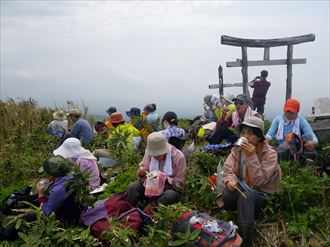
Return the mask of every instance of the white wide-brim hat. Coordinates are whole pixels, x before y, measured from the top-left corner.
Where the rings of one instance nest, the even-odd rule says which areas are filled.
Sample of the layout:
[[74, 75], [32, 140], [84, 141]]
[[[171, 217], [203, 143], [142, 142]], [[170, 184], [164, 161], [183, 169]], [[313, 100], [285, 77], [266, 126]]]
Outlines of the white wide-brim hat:
[[91, 159], [96, 160], [96, 158], [89, 150], [85, 149], [81, 146], [81, 142], [76, 138], [74, 138], [72, 137], [65, 140], [60, 147], [53, 151], [54, 156], [55, 155], [59, 155], [65, 158], [80, 158]]

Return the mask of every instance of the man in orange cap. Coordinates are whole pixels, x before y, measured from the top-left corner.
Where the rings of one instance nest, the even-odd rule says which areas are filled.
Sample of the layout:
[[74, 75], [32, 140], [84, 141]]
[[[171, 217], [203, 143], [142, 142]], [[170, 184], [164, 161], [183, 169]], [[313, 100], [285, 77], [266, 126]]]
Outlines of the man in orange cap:
[[[277, 117], [273, 120], [271, 126], [266, 135], [266, 139], [269, 141], [275, 138], [278, 151], [280, 159], [291, 159], [295, 157], [287, 153], [291, 150], [291, 152], [302, 153], [302, 157], [309, 159], [315, 159], [316, 155], [315, 147], [318, 142], [318, 140], [311, 127], [309, 123], [302, 117], [297, 115], [300, 109], [300, 102], [296, 99], [291, 98], [287, 100], [284, 106], [283, 111], [285, 113]], [[304, 143], [299, 148], [299, 140], [300, 140]], [[297, 145], [292, 146], [295, 141]], [[297, 140], [292, 140], [292, 137]], [[284, 156], [283, 153], [286, 153]]]

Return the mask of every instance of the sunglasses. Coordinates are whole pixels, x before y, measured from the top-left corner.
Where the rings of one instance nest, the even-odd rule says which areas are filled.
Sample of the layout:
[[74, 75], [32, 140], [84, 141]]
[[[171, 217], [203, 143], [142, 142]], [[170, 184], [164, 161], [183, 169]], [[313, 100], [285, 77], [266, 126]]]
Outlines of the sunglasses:
[[242, 105], [246, 102], [239, 101], [236, 101], [235, 100], [234, 105]]

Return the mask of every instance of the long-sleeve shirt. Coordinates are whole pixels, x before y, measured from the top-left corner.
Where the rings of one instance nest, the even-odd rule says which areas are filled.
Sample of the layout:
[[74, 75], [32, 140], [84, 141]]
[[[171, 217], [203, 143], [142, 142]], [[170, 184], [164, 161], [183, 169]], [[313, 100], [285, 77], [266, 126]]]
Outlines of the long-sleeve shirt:
[[[318, 139], [314, 133], [309, 123], [303, 118], [299, 116], [298, 117], [300, 122], [299, 126], [300, 132], [302, 135], [304, 141], [308, 140], [312, 140], [313, 142], [318, 143]], [[271, 125], [266, 135], [266, 138], [270, 140], [274, 138], [275, 138], [276, 135], [279, 127], [279, 123], [283, 117], [285, 122], [286, 121], [284, 117], [284, 115], [279, 115], [281, 116], [278, 116], [273, 120]], [[284, 138], [287, 134], [292, 132], [294, 124], [292, 120], [292, 124], [284, 124], [283, 132], [283, 136], [282, 139], [277, 140], [277, 144], [280, 144], [286, 138]]]
[[[281, 177], [281, 170], [279, 164], [278, 165], [277, 152], [269, 145], [264, 142], [261, 152], [246, 158], [246, 170], [247, 168], [252, 182], [254, 186], [258, 189], [263, 192], [269, 193], [273, 193], [279, 188]], [[240, 147], [233, 147], [228, 157], [224, 164], [224, 184], [230, 180], [237, 182], [240, 180], [240, 160], [242, 151]]]
[[70, 132], [72, 135], [78, 139], [82, 139], [87, 142], [90, 143], [92, 143], [94, 138], [93, 130], [90, 124], [87, 120], [80, 118], [74, 123]]
[[169, 125], [166, 129], [162, 131], [162, 133], [165, 137], [167, 140], [168, 141], [170, 137], [182, 137], [185, 133], [185, 131], [181, 128], [180, 128], [175, 125], [171, 124], [172, 125]]
[[48, 134], [53, 135], [58, 138], [60, 139], [66, 133], [68, 129], [68, 121], [66, 120], [52, 120], [48, 125], [46, 131]]
[[[183, 186], [185, 182], [186, 168], [186, 161], [185, 157], [182, 152], [171, 145], [171, 149], [172, 167], [172, 176], [168, 177], [167, 178], [167, 182], [168, 180], [169, 184], [181, 187]], [[145, 154], [142, 161], [140, 162], [139, 167], [142, 167], [147, 172], [151, 171], [150, 170], [151, 156]], [[164, 167], [160, 167], [160, 171], [164, 171]]]
[[89, 176], [88, 181], [89, 179], [89, 186], [90, 184], [91, 188], [94, 188], [100, 185], [100, 182], [99, 171], [96, 159], [76, 158], [72, 158], [72, 161], [77, 164], [79, 165], [80, 171], [84, 171], [88, 172]]
[[54, 182], [51, 186], [50, 193], [46, 202], [42, 204], [42, 212], [45, 214], [49, 214], [53, 212], [58, 212], [67, 196], [67, 192], [65, 186], [66, 181], [70, 179], [72, 179], [72, 175], [68, 175], [62, 177], [56, 178]]
[[152, 122], [156, 121], [160, 118], [159, 117], [158, 113], [154, 112], [150, 113], [146, 116], [147, 123], [148, 121], [149, 123]]

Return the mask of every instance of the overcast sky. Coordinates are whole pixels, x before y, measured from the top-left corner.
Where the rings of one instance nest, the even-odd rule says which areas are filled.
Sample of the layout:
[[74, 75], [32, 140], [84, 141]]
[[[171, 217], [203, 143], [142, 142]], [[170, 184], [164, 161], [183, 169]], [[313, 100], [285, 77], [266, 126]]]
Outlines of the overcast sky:
[[[225, 83], [242, 82], [241, 68], [226, 68], [226, 61], [234, 61], [241, 56], [241, 48], [220, 44], [221, 35], [226, 35], [244, 38], [257, 38], [264, 39], [288, 37], [314, 33], [316, 37], [315, 41], [294, 46], [293, 58], [307, 58], [307, 64], [293, 65], [293, 96], [302, 102], [302, 115], [310, 114], [314, 99], [325, 96], [329, 97], [329, 1], [163, 1], [159, 2], [147, 1], [29, 1], [1, 0], [1, 100], [33, 97], [40, 106], [55, 107], [65, 107], [65, 101], [69, 99], [79, 104], [83, 101], [89, 108], [91, 113], [104, 114], [108, 106], [116, 106], [121, 113], [133, 106], [142, 108], [148, 103], [156, 103], [160, 114], [170, 110], [175, 111], [181, 117], [188, 117], [203, 113], [202, 102], [205, 94], [217, 94], [218, 90], [207, 89], [209, 84], [218, 83], [217, 67], [223, 65]], [[263, 68], [269, 71], [269, 80], [272, 84], [268, 92], [265, 110], [266, 117], [271, 118], [280, 113], [285, 99], [286, 75], [286, 65], [262, 67], [249, 67], [249, 80], [253, 79]], [[286, 47], [270, 49], [271, 59], [286, 59]], [[263, 49], [248, 48], [248, 60], [262, 60]], [[242, 92], [242, 88], [225, 88], [225, 92], [236, 94]]]

